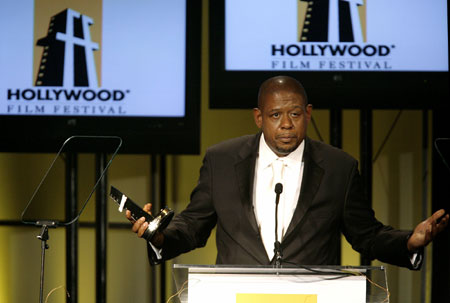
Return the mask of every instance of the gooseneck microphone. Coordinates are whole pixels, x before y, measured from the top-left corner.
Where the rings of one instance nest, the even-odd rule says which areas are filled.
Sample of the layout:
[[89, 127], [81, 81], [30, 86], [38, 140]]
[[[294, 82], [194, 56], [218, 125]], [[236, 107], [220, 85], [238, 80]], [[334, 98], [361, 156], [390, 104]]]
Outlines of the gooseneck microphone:
[[281, 183], [277, 183], [275, 186], [276, 199], [275, 202], [275, 235], [274, 252], [276, 260], [276, 267], [280, 267], [282, 259], [281, 243], [278, 240], [278, 207], [280, 196], [283, 190], [283, 186]]

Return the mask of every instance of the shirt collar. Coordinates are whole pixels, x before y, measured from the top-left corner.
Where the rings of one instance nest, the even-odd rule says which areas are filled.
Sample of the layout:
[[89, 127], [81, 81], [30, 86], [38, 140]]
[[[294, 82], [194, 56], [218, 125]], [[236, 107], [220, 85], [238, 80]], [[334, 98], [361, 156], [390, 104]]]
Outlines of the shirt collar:
[[262, 168], [268, 167], [270, 164], [278, 158], [281, 158], [286, 164], [291, 165], [301, 164], [305, 145], [305, 140], [303, 140], [299, 146], [291, 153], [284, 157], [280, 157], [275, 154], [270, 148], [267, 144], [264, 138], [264, 134], [261, 134], [259, 148], [259, 152], [258, 165]]

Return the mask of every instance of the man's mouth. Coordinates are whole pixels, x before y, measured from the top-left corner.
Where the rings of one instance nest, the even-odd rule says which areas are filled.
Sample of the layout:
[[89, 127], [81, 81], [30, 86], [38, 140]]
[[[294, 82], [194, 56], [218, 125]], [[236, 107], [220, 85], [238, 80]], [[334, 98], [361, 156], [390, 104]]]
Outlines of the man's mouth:
[[277, 139], [280, 141], [284, 143], [289, 143], [296, 139], [295, 135], [291, 135], [287, 134], [286, 135], [282, 134], [284, 135], [279, 135], [278, 134]]

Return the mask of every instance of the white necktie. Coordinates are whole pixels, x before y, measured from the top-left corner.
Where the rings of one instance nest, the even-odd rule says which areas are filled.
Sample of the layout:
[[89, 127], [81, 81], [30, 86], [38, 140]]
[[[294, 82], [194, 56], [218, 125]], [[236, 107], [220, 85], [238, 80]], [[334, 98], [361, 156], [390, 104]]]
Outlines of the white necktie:
[[283, 172], [284, 164], [282, 159], [278, 158], [276, 160], [272, 162], [273, 175], [271, 187], [271, 190], [274, 191], [275, 185], [278, 183], [282, 183], [283, 179]]

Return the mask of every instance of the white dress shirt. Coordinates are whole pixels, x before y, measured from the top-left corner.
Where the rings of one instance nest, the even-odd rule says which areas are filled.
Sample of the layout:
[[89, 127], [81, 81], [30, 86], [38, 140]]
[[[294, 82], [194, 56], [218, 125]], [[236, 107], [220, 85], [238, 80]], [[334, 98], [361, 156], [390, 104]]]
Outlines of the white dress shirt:
[[[282, 242], [282, 239], [290, 223], [298, 201], [300, 192], [300, 188], [303, 175], [303, 164], [302, 160], [304, 148], [304, 140], [296, 150], [284, 157], [279, 157], [270, 149], [265, 140], [263, 135], [261, 135], [258, 157], [256, 161], [253, 194], [253, 204], [255, 214], [262, 240], [270, 261], [274, 255], [275, 231], [275, 201], [276, 195], [274, 191], [275, 184], [279, 182], [283, 184], [283, 191], [280, 196], [278, 212], [278, 241]], [[278, 176], [274, 177], [273, 164], [274, 161], [282, 161], [281, 170]]]

